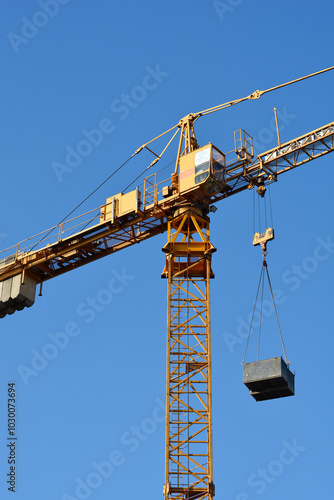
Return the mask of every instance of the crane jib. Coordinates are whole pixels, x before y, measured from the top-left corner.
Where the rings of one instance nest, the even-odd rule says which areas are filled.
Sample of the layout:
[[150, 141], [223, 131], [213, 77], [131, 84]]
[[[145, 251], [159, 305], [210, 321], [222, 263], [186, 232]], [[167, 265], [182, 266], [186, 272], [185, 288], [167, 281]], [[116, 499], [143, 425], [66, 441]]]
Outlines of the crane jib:
[[[240, 147], [236, 145], [237, 160], [229, 163], [226, 155], [210, 144], [194, 151], [180, 158], [180, 175], [172, 174], [170, 179], [157, 183], [155, 173], [145, 179], [143, 194], [137, 189], [126, 194], [120, 193], [109, 198], [105, 205], [67, 221], [1, 252], [0, 257], [0, 312], [2, 316], [33, 304], [33, 292], [36, 285], [139, 242], [166, 231], [167, 221], [178, 207], [185, 203], [200, 204], [208, 211], [213, 203], [246, 189], [258, 185], [260, 178], [262, 183], [269, 183], [277, 180], [278, 175], [318, 158], [334, 150], [334, 121], [259, 155], [252, 161], [250, 136], [240, 130]], [[22, 284], [29, 282], [31, 286], [23, 288]]]

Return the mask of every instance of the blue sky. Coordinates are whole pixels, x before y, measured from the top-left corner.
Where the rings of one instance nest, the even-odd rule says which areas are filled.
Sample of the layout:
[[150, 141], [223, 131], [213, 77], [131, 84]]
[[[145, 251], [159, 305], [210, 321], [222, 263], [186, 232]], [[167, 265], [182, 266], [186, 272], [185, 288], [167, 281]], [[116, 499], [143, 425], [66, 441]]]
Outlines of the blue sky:
[[[277, 2], [235, 0], [182, 2], [39, 0], [18, 1], [0, 4], [1, 116], [0, 246], [1, 250], [56, 224], [141, 145], [178, 122], [183, 116], [305, 75], [333, 65], [333, 2]], [[0, 321], [0, 499], [13, 498], [5, 483], [8, 470], [7, 423], [7, 383], [15, 380], [17, 395], [17, 455], [16, 500], [37, 500], [161, 498], [164, 475], [164, 421], [166, 338], [166, 282], [159, 277], [164, 265], [165, 234], [46, 283], [34, 306]], [[270, 188], [276, 241], [269, 243], [268, 264], [273, 287], [280, 295], [278, 313], [292, 370], [296, 371], [296, 393], [295, 397], [255, 404], [242, 383], [242, 361], [245, 345], [244, 331], [253, 306], [261, 263], [261, 251], [253, 246], [253, 194], [250, 190], [221, 202], [211, 218], [212, 243], [219, 249], [213, 258], [212, 307], [214, 476], [217, 500], [292, 499], [314, 500], [333, 496], [333, 388], [332, 365], [333, 341], [333, 158], [329, 155], [284, 175]], [[283, 142], [333, 121], [334, 71], [200, 119], [196, 131], [200, 145], [211, 142], [225, 152], [233, 150], [233, 131], [243, 127], [253, 137], [257, 154], [276, 145], [273, 108], [278, 108]], [[103, 204], [106, 198], [123, 190], [152, 159], [144, 153], [106, 184], [78, 211], [84, 212]], [[268, 357], [282, 355], [274, 315], [270, 311], [264, 319], [263, 331]], [[107, 286], [111, 276], [119, 280], [119, 287], [111, 301], [85, 316], [79, 312]], [[98, 140], [85, 150], [81, 142], [97, 128], [103, 131]], [[21, 366], [39, 368], [29, 378], [23, 378]], [[55, 338], [68, 339], [55, 350]], [[52, 360], [41, 357], [43, 352], [54, 354]]]

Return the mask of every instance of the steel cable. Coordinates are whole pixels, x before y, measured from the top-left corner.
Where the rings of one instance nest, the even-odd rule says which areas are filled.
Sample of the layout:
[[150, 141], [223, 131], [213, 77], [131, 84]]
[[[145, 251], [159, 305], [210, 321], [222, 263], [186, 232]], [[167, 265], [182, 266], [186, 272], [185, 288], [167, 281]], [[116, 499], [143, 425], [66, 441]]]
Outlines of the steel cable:
[[122, 164], [115, 170], [87, 196], [73, 209], [57, 224], [42, 238], [34, 245], [30, 248], [29, 252], [31, 251], [38, 245], [47, 238], [52, 231], [66, 220], [71, 215], [97, 191], [109, 180], [123, 167], [138, 153], [136, 152], [135, 152]]

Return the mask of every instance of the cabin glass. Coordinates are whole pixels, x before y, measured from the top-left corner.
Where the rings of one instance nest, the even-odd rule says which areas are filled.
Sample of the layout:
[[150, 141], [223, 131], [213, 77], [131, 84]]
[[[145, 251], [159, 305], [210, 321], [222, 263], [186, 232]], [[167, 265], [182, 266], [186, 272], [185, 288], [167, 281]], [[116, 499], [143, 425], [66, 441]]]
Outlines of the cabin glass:
[[212, 173], [213, 177], [220, 181], [225, 181], [225, 158], [223, 154], [219, 151], [212, 147]]
[[210, 157], [211, 149], [212, 148], [208, 147], [204, 149], [195, 154], [195, 184], [198, 184], [202, 182], [209, 176], [210, 164]]

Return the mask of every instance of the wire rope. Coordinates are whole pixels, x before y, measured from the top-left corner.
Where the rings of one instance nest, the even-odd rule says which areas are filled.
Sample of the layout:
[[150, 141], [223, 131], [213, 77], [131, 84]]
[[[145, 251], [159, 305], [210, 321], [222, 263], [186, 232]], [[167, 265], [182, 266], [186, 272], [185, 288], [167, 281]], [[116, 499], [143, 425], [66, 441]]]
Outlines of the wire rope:
[[269, 276], [268, 267], [266, 263], [265, 268], [266, 266], [266, 272], [268, 280], [270, 290], [274, 308], [275, 312], [276, 318], [278, 325], [280, 336], [281, 341], [284, 354], [286, 363], [288, 366], [290, 363], [288, 360], [287, 356], [284, 342], [283, 337], [281, 330], [277, 312], [276, 306], [272, 289], [271, 282]]
[[35, 244], [31, 247], [29, 251], [31, 251], [51, 234], [53, 230], [65, 221], [71, 215], [96, 192], [109, 180], [129, 162], [137, 153], [135, 152], [124, 162], [116, 169], [101, 183], [87, 196], [73, 209], [55, 226], [42, 238]]
[[[249, 95], [239, 99], [234, 100], [203, 110], [200, 112], [192, 114], [192, 124], [200, 117], [242, 102], [249, 99], [257, 99], [265, 94], [306, 79], [334, 69], [334, 66], [333, 66], [305, 76], [273, 87], [262, 91], [258, 90]], [[29, 251], [31, 251], [45, 239], [55, 228], [61, 224], [76, 210], [116, 173], [134, 156], [137, 154], [150, 144], [172, 130], [177, 129], [159, 157], [156, 155], [158, 159], [159, 159], [175, 137], [179, 130], [179, 124], [177, 124], [140, 147], [119, 167], [81, 202], [71, 211], [39, 241], [34, 245], [33, 245]]]
[[[262, 318], [263, 301], [264, 287], [264, 272], [262, 272], [262, 282], [261, 299], [260, 311], [259, 328], [258, 340], [257, 355], [257, 362], [259, 359], [260, 339], [261, 334]], [[262, 271], [263, 271], [263, 265], [262, 267]]]
[[272, 229], [274, 227], [273, 224], [274, 224], [273, 219], [272, 200], [271, 202], [271, 192], [270, 185], [268, 186], [269, 198], [270, 213], [271, 221], [271, 225]]
[[281, 342], [284, 354], [285, 360], [287, 365], [291, 365], [288, 360], [283, 337], [278, 317], [278, 315], [273, 292], [271, 282], [269, 275], [268, 266], [265, 259], [262, 264], [260, 275], [254, 306], [248, 334], [247, 339], [244, 355], [242, 362], [244, 364], [248, 348], [256, 306], [258, 301], [259, 290], [262, 281], [260, 313], [259, 332], [258, 336], [257, 357], [257, 362], [259, 359], [259, 354], [260, 340], [262, 321], [263, 298], [264, 288], [264, 281], [265, 271], [267, 276], [271, 297], [273, 304]]
[[256, 212], [255, 205], [255, 192], [253, 189], [253, 235], [255, 232], [255, 210]]
[[176, 130], [175, 132], [164, 148], [160, 155], [160, 157], [159, 155], [155, 161], [154, 161], [147, 167], [130, 183], [122, 192], [126, 191], [128, 188], [132, 186], [134, 182], [144, 175], [144, 173], [148, 170], [160, 159], [175, 137], [179, 131], [180, 130]]
[[266, 198], [264, 197], [264, 206], [265, 222], [265, 227], [268, 228], [267, 215], [267, 207]]
[[261, 208], [260, 199], [258, 199], [258, 216], [259, 230], [260, 234], [261, 232], [261, 225], [262, 227], [261, 220]]
[[249, 330], [247, 339], [246, 344], [243, 360], [242, 359], [242, 364], [244, 363], [248, 347], [250, 336], [251, 331], [254, 317], [257, 301], [259, 291], [261, 283], [262, 276], [263, 270], [263, 266], [262, 264], [261, 269], [260, 276], [258, 285], [257, 290], [256, 297], [255, 301]]

